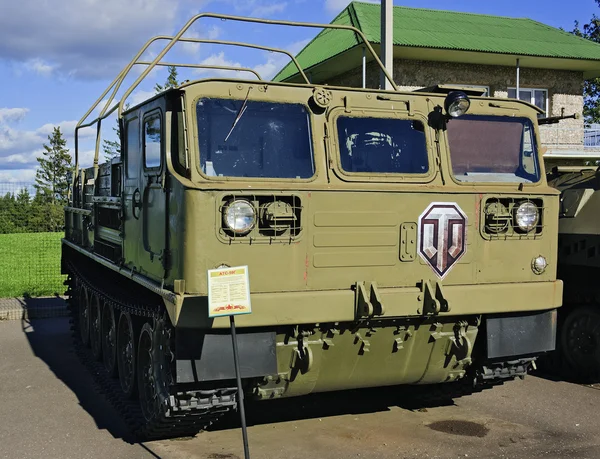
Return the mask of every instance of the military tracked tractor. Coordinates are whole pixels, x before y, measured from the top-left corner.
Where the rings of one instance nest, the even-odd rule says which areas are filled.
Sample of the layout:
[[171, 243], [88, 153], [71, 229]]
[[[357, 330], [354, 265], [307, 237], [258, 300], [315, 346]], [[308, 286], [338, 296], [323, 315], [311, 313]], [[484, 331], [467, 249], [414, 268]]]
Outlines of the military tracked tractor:
[[[61, 269], [68, 275], [68, 292], [77, 352], [138, 437], [153, 438], [194, 434], [236, 407], [238, 403], [228, 318], [208, 318], [208, 269], [248, 266], [253, 313], [237, 317], [242, 377], [246, 397], [264, 400], [344, 389], [402, 385], [427, 385], [433, 395], [443, 388], [456, 397], [526, 375], [538, 354], [554, 349], [556, 313], [562, 299], [562, 283], [555, 278], [559, 193], [548, 186], [538, 145], [537, 108], [520, 101], [488, 98], [467, 89], [439, 86], [416, 92], [400, 92], [388, 76], [394, 91], [314, 85], [291, 54], [303, 82], [295, 84], [254, 79], [210, 78], [188, 82], [125, 110], [127, 98], [156, 65], [172, 65], [161, 60], [180, 41], [219, 43], [285, 52], [281, 50], [239, 43], [181, 37], [195, 20], [211, 18], [267, 24], [342, 29], [358, 35], [384, 74], [384, 68], [361, 31], [348, 26], [307, 24], [202, 14], [189, 21], [176, 36], [151, 39], [84, 115], [75, 130], [98, 125], [115, 110], [121, 125], [121, 157], [99, 165], [98, 138], [93, 167], [76, 169], [67, 214]], [[113, 107], [115, 95], [133, 66], [141, 63], [147, 67]], [[168, 43], [151, 63], [138, 60], [146, 48], [157, 39]], [[105, 100], [96, 119], [87, 118]]]
[[557, 353], [551, 363], [566, 376], [582, 382], [600, 382], [600, 289], [597, 276], [600, 272], [600, 172], [597, 165], [585, 167], [584, 162], [596, 163], [599, 158], [584, 156], [577, 158], [564, 156], [571, 162], [580, 162], [579, 166], [573, 165], [555, 166], [548, 177], [549, 183], [561, 191], [561, 201], [559, 227], [558, 277], [564, 281], [564, 305], [559, 314]]

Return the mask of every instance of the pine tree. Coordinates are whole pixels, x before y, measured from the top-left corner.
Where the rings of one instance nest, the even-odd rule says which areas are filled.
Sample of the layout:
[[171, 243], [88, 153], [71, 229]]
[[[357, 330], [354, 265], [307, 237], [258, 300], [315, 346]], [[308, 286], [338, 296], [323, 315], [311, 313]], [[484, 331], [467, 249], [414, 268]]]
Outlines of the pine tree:
[[[103, 139], [103, 150], [106, 161], [110, 161], [114, 158], [121, 156], [121, 144], [120, 140], [111, 140]], [[120, 139], [120, 127], [117, 119], [117, 128], [113, 127], [113, 130], [118, 139]]]
[[[113, 127], [117, 140], [111, 140], [103, 139], [103, 149], [105, 160], [108, 161], [121, 156], [121, 133], [119, 119], [116, 119], [116, 127]], [[128, 102], [124, 106], [124, 110], [127, 111], [131, 105]]]
[[36, 198], [39, 197], [43, 202], [55, 205], [64, 205], [67, 201], [69, 183], [67, 179], [67, 172], [72, 169], [72, 159], [66, 146], [66, 141], [63, 136], [59, 127], [55, 127], [52, 134], [48, 136], [49, 144], [43, 144], [44, 149], [43, 156], [38, 157], [39, 166], [36, 172], [35, 186], [36, 190]]
[[0, 234], [7, 234], [19, 232], [15, 223], [15, 207], [16, 207], [14, 194], [8, 192], [4, 197], [0, 196]]
[[[600, 78], [594, 78], [584, 81], [584, 116], [586, 123], [590, 124], [595, 123], [600, 123]], [[579, 24], [576, 20], [574, 30], [570, 33], [595, 42], [600, 44], [600, 19], [594, 14], [589, 23], [585, 24], [581, 30]], [[595, 1], [600, 7], [600, 0]]]
[[163, 86], [157, 83], [155, 86], [155, 90], [157, 94], [161, 92], [165, 91], [169, 89], [176, 88], [180, 84], [178, 81], [178, 74], [176, 66], [168, 66], [168, 70], [169, 74]]
[[16, 204], [15, 215], [15, 224], [18, 228], [24, 232], [30, 231], [29, 224], [31, 213], [31, 198], [29, 192], [25, 186], [19, 192], [16, 197], [15, 204]]

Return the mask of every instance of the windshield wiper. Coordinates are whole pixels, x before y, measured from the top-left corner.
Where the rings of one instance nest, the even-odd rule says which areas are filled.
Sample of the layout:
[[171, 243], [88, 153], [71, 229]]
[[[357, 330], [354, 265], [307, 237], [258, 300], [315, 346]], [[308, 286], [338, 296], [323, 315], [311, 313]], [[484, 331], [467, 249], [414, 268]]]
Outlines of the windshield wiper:
[[232, 133], [236, 126], [239, 121], [245, 112], [247, 108], [247, 104], [249, 96], [250, 90], [251, 92], [252, 87], [249, 87], [247, 94], [243, 103], [239, 110], [229, 131], [227, 135], [224, 140], [226, 143], [228, 139]]

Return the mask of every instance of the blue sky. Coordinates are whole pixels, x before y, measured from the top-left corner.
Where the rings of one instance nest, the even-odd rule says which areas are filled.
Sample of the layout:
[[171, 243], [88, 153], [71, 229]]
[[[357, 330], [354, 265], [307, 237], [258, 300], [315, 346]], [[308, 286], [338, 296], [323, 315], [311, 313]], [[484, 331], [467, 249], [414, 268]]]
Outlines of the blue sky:
[[[193, 15], [199, 12], [211, 12], [311, 22], [330, 22], [350, 1], [343, 0], [129, 0], [21, 0], [0, 2], [0, 148], [0, 181], [33, 181], [37, 161], [53, 125], [60, 125], [71, 147], [75, 123], [145, 41], [153, 35], [174, 33]], [[600, 16], [600, 9], [594, 0], [559, 1], [555, 0], [503, 0], [492, 2], [477, 0], [395, 0], [395, 5], [449, 10], [517, 17], [526, 17], [571, 31], [575, 20], [585, 23], [596, 13]], [[316, 34], [317, 30], [241, 24], [210, 19], [202, 21], [189, 31], [189, 36], [254, 42], [297, 52]], [[237, 51], [229, 47], [202, 46], [181, 46], [168, 55], [167, 60], [253, 67], [264, 77], [272, 76], [287, 61], [275, 55], [258, 51]], [[132, 96], [134, 103], [150, 95], [155, 82], [164, 82], [166, 74], [164, 70], [152, 74], [150, 79]], [[89, 165], [93, 154], [92, 132], [84, 132], [81, 140], [83, 165]], [[181, 72], [181, 79], [196, 79], [199, 73]], [[109, 135], [114, 122], [109, 120], [105, 132]], [[156, 48], [151, 48], [148, 57], [156, 53]]]

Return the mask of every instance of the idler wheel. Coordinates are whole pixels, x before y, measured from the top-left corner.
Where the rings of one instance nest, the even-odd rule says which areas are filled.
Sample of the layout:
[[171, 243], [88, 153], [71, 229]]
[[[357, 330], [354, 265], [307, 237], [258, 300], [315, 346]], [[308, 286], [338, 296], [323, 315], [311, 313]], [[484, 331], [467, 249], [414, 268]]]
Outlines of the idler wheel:
[[116, 376], [117, 372], [116, 350], [117, 338], [116, 324], [114, 312], [112, 305], [109, 303], [105, 303], [102, 312], [102, 356], [105, 369], [110, 376]]
[[163, 417], [166, 404], [166, 400], [169, 395], [169, 387], [172, 383], [172, 369], [173, 356], [170, 345], [171, 329], [167, 324], [166, 319], [159, 319], [152, 327], [150, 323], [145, 323], [141, 329], [138, 347], [137, 369], [138, 389], [140, 404], [145, 419], [149, 422]]
[[88, 347], [90, 344], [90, 306], [89, 295], [87, 289], [84, 285], [81, 285], [78, 292], [78, 316], [80, 335], [81, 341], [84, 347]]
[[135, 378], [135, 369], [136, 343], [133, 320], [130, 314], [126, 312], [121, 312], [117, 328], [117, 361], [120, 385], [122, 390], [127, 397], [133, 397], [136, 389]]
[[100, 299], [96, 293], [92, 293], [89, 295], [90, 311], [90, 329], [89, 333], [90, 337], [90, 344], [93, 358], [98, 361], [102, 358], [102, 330], [101, 326], [102, 320], [102, 308]]
[[565, 358], [575, 372], [574, 376], [578, 379], [597, 382], [600, 378], [600, 306], [596, 307], [587, 306], [574, 308], [566, 318], [562, 326], [560, 340], [561, 338], [562, 351]]

